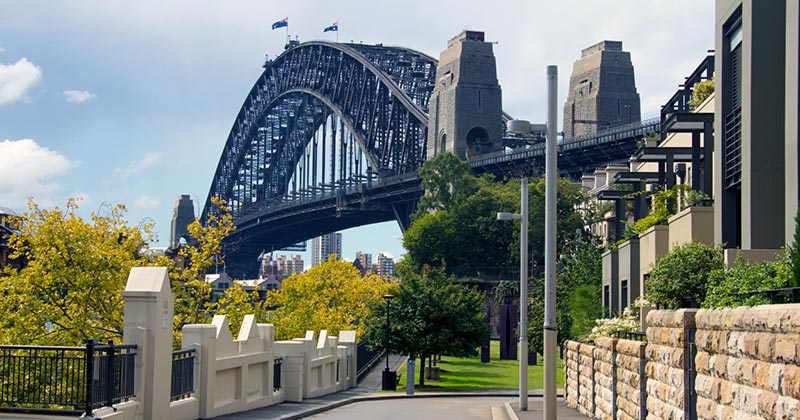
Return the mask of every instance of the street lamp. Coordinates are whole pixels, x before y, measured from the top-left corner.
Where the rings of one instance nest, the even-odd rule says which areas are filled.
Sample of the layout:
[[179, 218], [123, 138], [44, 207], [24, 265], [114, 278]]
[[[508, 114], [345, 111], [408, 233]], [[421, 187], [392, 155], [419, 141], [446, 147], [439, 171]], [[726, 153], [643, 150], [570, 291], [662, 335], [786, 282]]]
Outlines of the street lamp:
[[382, 296], [386, 301], [386, 347], [385, 351], [386, 355], [386, 366], [382, 378], [382, 390], [396, 390], [396, 372], [391, 371], [389, 367], [390, 337], [390, 316], [389, 318], [390, 302], [395, 296], [388, 294]]
[[497, 220], [520, 220], [520, 232], [521, 236], [520, 245], [520, 299], [519, 338], [520, 353], [519, 362], [519, 406], [521, 411], [527, 411], [528, 403], [528, 377], [527, 358], [528, 352], [527, 331], [527, 327], [528, 263], [528, 178], [522, 178], [521, 183], [521, 214], [516, 214], [501, 212], [497, 212]]

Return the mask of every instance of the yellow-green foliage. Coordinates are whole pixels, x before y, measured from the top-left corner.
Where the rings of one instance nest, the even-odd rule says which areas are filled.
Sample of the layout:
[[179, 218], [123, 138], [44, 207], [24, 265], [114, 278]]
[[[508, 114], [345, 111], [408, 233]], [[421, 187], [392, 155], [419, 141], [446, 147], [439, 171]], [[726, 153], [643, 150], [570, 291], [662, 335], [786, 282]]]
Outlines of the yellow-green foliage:
[[270, 307], [277, 307], [268, 316], [268, 320], [275, 325], [275, 339], [280, 340], [305, 336], [305, 331], [326, 329], [330, 335], [337, 335], [342, 330], [356, 330], [358, 338], [363, 336], [364, 330], [362, 319], [368, 315], [370, 304], [379, 302], [392, 284], [371, 273], [363, 277], [353, 264], [331, 258], [326, 262], [310, 269], [305, 273], [293, 275], [282, 282], [282, 289], [268, 292], [267, 301]]
[[692, 93], [692, 97], [688, 103], [689, 107], [693, 110], [697, 108], [707, 98], [713, 93], [715, 89], [714, 82], [714, 78], [698, 82], [694, 85]]
[[12, 236], [9, 243], [13, 257], [27, 261], [26, 267], [18, 270], [8, 266], [0, 280], [0, 344], [60, 345], [76, 345], [89, 338], [120, 341], [122, 332], [123, 304], [120, 292], [124, 289], [130, 269], [135, 266], [154, 265], [157, 259], [147, 257], [143, 249], [148, 241], [153, 239], [153, 223], [148, 222], [139, 227], [129, 225], [124, 218], [126, 210], [122, 204], [109, 209], [103, 215], [92, 213], [88, 221], [77, 214], [79, 200], [69, 199], [64, 208], [44, 209], [29, 201], [29, 211], [23, 214], [20, 232]]

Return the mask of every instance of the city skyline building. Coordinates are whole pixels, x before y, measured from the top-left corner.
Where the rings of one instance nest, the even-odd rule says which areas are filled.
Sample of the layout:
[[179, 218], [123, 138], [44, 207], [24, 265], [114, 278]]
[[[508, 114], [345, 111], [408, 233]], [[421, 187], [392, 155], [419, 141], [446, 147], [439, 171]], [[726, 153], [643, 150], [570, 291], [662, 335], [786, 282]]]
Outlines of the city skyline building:
[[376, 272], [381, 278], [397, 277], [397, 275], [393, 258], [383, 253], [377, 254], [376, 263], [374, 266]]
[[336, 254], [338, 259], [342, 257], [342, 234], [338, 232], [333, 232], [312, 239], [312, 256], [311, 267], [315, 267], [322, 262], [327, 260], [331, 254]]

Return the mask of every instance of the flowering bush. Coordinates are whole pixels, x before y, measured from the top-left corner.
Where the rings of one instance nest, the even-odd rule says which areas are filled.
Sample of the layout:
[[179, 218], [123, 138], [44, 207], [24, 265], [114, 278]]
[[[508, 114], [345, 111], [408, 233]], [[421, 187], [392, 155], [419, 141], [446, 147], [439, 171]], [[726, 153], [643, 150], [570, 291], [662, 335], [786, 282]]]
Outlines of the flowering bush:
[[594, 322], [598, 323], [592, 330], [591, 334], [587, 338], [591, 340], [601, 337], [614, 337], [619, 332], [634, 332], [639, 331], [640, 325], [637, 311], [628, 306], [623, 312], [621, 317], [606, 319], [598, 319]]

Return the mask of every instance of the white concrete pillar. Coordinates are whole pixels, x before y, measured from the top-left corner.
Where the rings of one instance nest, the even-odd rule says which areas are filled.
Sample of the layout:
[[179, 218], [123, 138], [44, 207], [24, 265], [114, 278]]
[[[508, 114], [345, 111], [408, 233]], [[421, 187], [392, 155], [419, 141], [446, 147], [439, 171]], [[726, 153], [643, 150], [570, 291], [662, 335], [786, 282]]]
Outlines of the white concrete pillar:
[[170, 288], [170, 282], [166, 267], [136, 267], [131, 269], [126, 287], [122, 294], [125, 303], [123, 337], [124, 344], [137, 344], [135, 393], [140, 404], [135, 417], [150, 420], [168, 419], [170, 415], [170, 394], [172, 359], [172, 334], [174, 298]]
[[199, 408], [200, 418], [210, 418], [215, 416], [214, 411], [214, 380], [216, 368], [216, 338], [217, 330], [216, 326], [205, 324], [184, 325], [182, 332], [182, 347], [184, 349], [193, 347], [200, 348], [196, 356], [195, 368], [195, 385], [196, 397], [199, 402]]
[[356, 331], [340, 331], [339, 336], [339, 345], [347, 348], [346, 354], [351, 358], [348, 366], [345, 357], [345, 365], [344, 369], [349, 369], [346, 373], [346, 375], [349, 379], [345, 388], [345, 389], [357, 386], [357, 350]]

